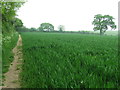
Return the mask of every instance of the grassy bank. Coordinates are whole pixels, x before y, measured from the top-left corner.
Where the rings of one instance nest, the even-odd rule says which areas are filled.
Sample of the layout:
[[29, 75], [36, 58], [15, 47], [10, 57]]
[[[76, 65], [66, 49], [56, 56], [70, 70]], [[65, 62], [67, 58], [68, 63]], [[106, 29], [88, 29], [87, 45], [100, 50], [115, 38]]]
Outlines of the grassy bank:
[[18, 33], [13, 34], [8, 36], [4, 36], [6, 37], [2, 38], [2, 71], [3, 73], [7, 72], [11, 62], [13, 61], [14, 56], [12, 52], [12, 50], [15, 46], [17, 42], [18, 38]]

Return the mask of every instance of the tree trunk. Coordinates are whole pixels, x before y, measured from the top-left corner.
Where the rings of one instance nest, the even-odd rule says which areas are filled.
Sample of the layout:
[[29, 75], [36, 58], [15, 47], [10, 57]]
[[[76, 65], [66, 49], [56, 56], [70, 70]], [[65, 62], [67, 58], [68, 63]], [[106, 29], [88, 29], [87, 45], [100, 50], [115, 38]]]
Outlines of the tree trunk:
[[100, 35], [103, 35], [103, 33], [101, 29], [100, 31]]

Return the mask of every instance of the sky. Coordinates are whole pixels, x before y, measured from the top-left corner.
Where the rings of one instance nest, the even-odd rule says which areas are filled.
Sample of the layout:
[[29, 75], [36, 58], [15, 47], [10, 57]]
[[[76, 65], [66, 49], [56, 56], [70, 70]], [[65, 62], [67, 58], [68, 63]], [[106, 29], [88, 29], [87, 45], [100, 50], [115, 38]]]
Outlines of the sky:
[[26, 27], [29, 28], [33, 27], [37, 28], [39, 27], [41, 23], [46, 23], [44, 22], [50, 23], [55, 26], [55, 30], [58, 30], [58, 26], [60, 25], [64, 25], [66, 31], [80, 31], [84, 30], [88, 31], [90, 30], [92, 31], [94, 26], [92, 24], [93, 19], [94, 21], [94, 17], [96, 14], [109, 15], [113, 16], [115, 19], [115, 24], [118, 25], [118, 1], [120, 0], [27, 0], [27, 2], [19, 9], [17, 13], [18, 15], [17, 17], [21, 19]]

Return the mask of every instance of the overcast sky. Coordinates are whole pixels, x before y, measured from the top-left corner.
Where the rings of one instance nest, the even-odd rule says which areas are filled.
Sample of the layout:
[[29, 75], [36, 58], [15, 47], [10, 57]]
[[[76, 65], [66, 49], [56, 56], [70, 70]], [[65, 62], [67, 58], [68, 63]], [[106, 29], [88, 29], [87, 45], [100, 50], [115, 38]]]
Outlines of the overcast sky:
[[53, 24], [55, 28], [55, 30], [57, 30], [59, 25], [63, 25], [65, 26], [65, 30], [73, 31], [84, 30], [93, 30], [93, 25], [90, 23], [93, 21], [94, 17], [94, 15], [99, 14], [106, 15], [110, 15], [114, 17], [115, 18], [114, 22], [115, 20], [116, 25], [118, 25], [118, 1], [120, 0], [29, 0], [24, 4], [25, 5], [21, 7], [17, 13], [19, 18], [23, 21], [24, 25], [25, 26], [29, 28], [33, 27], [37, 28], [39, 27], [41, 23], [47, 22]]

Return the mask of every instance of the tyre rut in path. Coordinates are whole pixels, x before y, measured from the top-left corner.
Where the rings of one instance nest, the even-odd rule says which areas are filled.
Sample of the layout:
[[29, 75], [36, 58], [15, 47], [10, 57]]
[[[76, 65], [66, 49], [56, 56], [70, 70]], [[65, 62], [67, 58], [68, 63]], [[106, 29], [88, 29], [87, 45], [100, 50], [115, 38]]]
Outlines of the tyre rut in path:
[[21, 71], [22, 57], [22, 46], [21, 48], [22, 44], [22, 39], [20, 35], [19, 36], [19, 40], [18, 38], [17, 44], [13, 50], [12, 51], [14, 55], [14, 59], [9, 68], [8, 72], [4, 74], [5, 78], [4, 82], [3, 80], [4, 88], [20, 88], [19, 75], [19, 74]]

